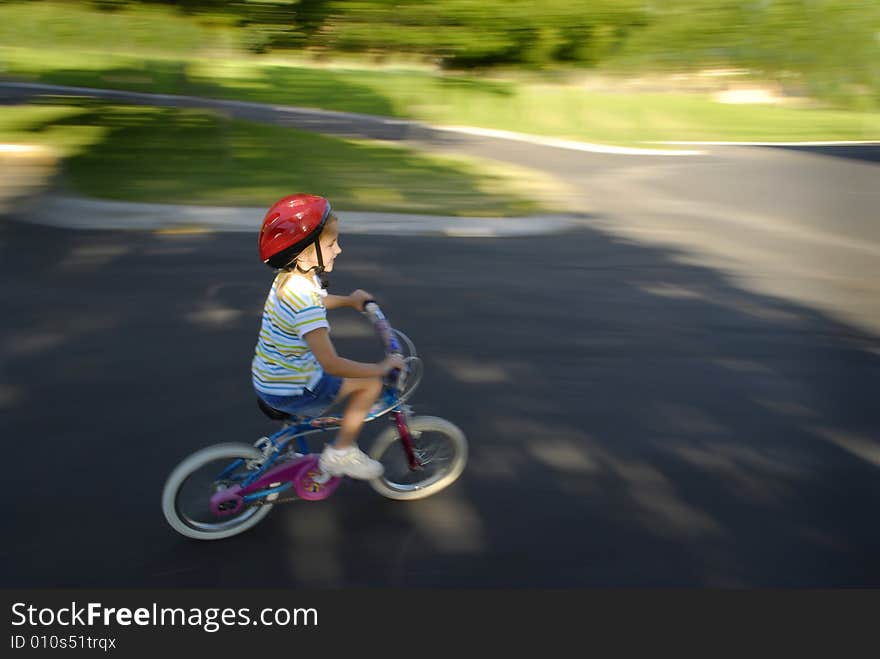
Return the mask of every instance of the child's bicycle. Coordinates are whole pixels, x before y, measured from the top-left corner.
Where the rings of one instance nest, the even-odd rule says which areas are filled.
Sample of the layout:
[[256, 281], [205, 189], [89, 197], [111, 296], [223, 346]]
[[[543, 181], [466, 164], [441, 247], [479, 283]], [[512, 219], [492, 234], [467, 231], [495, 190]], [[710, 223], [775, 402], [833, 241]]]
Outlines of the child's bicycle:
[[[310, 452], [306, 436], [338, 428], [341, 418], [328, 416], [318, 418], [294, 417], [270, 407], [258, 399], [262, 411], [270, 418], [284, 422], [282, 428], [270, 436], [261, 438], [253, 445], [241, 443], [222, 443], [204, 448], [184, 459], [170, 474], [163, 489], [162, 504], [164, 514], [171, 527], [187, 537], [204, 540], [226, 538], [243, 532], [260, 522], [276, 504], [297, 500], [315, 501], [325, 499], [335, 491], [342, 479], [325, 473], [319, 468], [319, 454]], [[401, 332], [392, 328], [375, 302], [367, 302], [364, 312], [372, 321], [388, 352], [404, 355], [406, 365], [404, 372], [389, 374], [380, 400], [365, 420], [372, 421], [390, 412], [394, 425], [383, 431], [374, 441], [369, 454], [384, 465], [384, 475], [368, 482], [376, 491], [393, 500], [416, 500], [435, 494], [455, 481], [463, 471], [467, 458], [468, 448], [464, 433], [450, 422], [436, 417], [411, 417], [411, 410], [406, 403], [421, 379], [422, 364], [411, 341]]]

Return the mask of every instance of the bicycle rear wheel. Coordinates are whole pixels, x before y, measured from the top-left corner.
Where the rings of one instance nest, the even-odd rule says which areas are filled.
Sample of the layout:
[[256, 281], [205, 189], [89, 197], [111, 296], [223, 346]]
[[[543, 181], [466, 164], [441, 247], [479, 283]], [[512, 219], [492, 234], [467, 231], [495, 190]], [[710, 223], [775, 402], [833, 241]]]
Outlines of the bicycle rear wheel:
[[396, 427], [388, 428], [377, 437], [370, 451], [370, 456], [383, 464], [385, 471], [382, 476], [369, 482], [373, 489], [388, 498], [399, 500], [416, 500], [430, 496], [451, 485], [461, 474], [467, 461], [468, 447], [465, 437], [461, 430], [449, 421], [435, 417], [413, 417], [408, 424], [416, 454], [422, 464], [422, 469], [413, 471], [410, 467]]
[[205, 540], [226, 538], [246, 531], [262, 520], [271, 511], [272, 505], [250, 506], [246, 504], [231, 514], [221, 516], [212, 510], [211, 497], [223, 490], [239, 484], [251, 472], [247, 461], [260, 459], [262, 455], [258, 448], [245, 444], [227, 443], [211, 446], [196, 452], [181, 462], [170, 474], [163, 489], [162, 507], [166, 520], [176, 531], [187, 537]]

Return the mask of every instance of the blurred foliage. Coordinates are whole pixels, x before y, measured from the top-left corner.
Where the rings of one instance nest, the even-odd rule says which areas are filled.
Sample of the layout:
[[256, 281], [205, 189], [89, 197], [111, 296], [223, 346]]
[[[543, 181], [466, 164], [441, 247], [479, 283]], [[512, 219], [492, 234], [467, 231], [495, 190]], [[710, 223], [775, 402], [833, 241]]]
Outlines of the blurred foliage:
[[[378, 59], [406, 55], [449, 69], [508, 67], [532, 69], [601, 67], [628, 71], [697, 69], [732, 66], [783, 79], [790, 73], [807, 80], [815, 94], [828, 98], [862, 97], [880, 105], [880, 3], [875, 0], [542, 0], [407, 0], [155, 0], [84, 0], [65, 5], [87, 6], [108, 15], [136, 14], [150, 8], [193, 18], [205, 26], [230, 28], [237, 47], [258, 54], [298, 51], [320, 56], [362, 52]], [[227, 39], [219, 33], [191, 34], [189, 38], [207, 48], [214, 39]], [[36, 0], [0, 0], [0, 5], [57, 5]], [[3, 43], [14, 43], [19, 37], [1, 34]], [[104, 41], [101, 32], [91, 42], [96, 47]], [[169, 21], [170, 32], [186, 30]], [[167, 39], [159, 28], [158, 41]]]

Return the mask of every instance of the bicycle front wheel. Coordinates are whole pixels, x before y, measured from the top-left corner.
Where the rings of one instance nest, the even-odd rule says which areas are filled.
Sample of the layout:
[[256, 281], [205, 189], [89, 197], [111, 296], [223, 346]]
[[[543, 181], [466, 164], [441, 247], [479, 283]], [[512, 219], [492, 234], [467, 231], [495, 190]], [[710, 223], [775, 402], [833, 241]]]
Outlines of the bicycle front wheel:
[[415, 452], [422, 465], [420, 470], [411, 470], [396, 427], [388, 428], [377, 437], [370, 451], [370, 456], [382, 463], [385, 470], [382, 476], [370, 481], [370, 485], [383, 496], [398, 500], [416, 500], [435, 494], [452, 484], [461, 474], [467, 461], [468, 447], [465, 437], [461, 430], [449, 421], [435, 417], [424, 416], [411, 419], [408, 424]]
[[261, 459], [261, 451], [247, 444], [226, 443], [211, 446], [196, 452], [181, 462], [170, 474], [163, 489], [162, 508], [166, 519], [173, 529], [187, 537], [204, 540], [227, 538], [246, 531], [262, 520], [271, 511], [272, 505], [253, 506], [245, 504], [238, 510], [228, 515], [221, 515], [212, 510], [211, 498], [219, 492], [240, 483], [250, 472], [249, 461]]

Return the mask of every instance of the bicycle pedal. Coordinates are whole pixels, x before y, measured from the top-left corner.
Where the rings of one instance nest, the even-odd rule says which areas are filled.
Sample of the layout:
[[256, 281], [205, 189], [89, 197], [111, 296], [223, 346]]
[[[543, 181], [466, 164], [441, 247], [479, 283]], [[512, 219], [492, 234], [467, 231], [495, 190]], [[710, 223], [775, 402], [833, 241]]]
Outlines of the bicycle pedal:
[[278, 505], [303, 500], [299, 497], [294, 495], [292, 496], [280, 497], [273, 500], [269, 500], [268, 497], [264, 499], [258, 499], [254, 504], [255, 506]]

